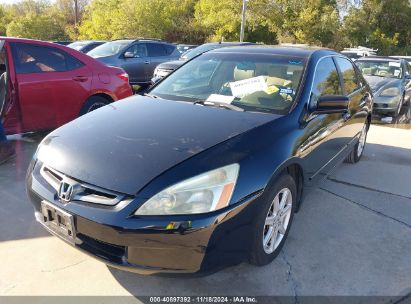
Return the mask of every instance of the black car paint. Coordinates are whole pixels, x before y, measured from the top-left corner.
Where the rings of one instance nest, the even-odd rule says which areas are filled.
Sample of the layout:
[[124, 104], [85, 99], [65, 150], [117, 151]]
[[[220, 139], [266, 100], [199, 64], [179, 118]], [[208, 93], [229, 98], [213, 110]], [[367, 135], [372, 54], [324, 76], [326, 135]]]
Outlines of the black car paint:
[[[210, 122], [190, 120], [193, 132], [187, 139], [191, 146], [172, 154], [165, 153], [164, 158], [170, 157], [172, 161], [150, 173], [132, 187], [133, 180], [126, 182], [126, 187], [113, 178], [109, 188], [131, 194], [131, 202], [123, 202], [114, 207], [104, 207], [78, 202], [63, 204], [41, 178], [38, 172], [41, 164], [35, 158], [28, 172], [27, 187], [29, 195], [37, 211], [41, 200], [46, 200], [75, 215], [77, 229], [84, 242], [79, 248], [106, 263], [125, 270], [148, 274], [155, 273], [199, 273], [238, 263], [246, 259], [251, 245], [252, 233], [250, 228], [271, 183], [285, 170], [291, 174], [300, 182], [298, 203], [311, 187], [347, 156], [356, 143], [359, 133], [372, 112], [372, 92], [358, 71], [362, 86], [350, 95], [349, 113], [319, 113], [308, 106], [311, 90], [311, 84], [318, 61], [325, 57], [342, 55], [328, 50], [308, 50], [257, 48], [234, 48], [230, 52], [272, 52], [280, 56], [292, 53], [309, 58], [294, 105], [288, 115], [281, 116], [263, 113], [234, 112], [229, 110], [209, 108], [190, 104], [181, 105], [171, 101], [151, 100], [157, 112], [167, 102], [184, 112], [191, 106], [194, 114], [202, 112]], [[142, 149], [142, 145], [130, 133], [122, 139], [116, 137], [126, 131], [124, 124], [109, 118], [113, 110], [103, 108], [52, 133], [43, 143], [79, 155], [75, 150], [81, 151], [81, 161], [75, 160], [73, 168], [63, 167], [72, 178], [80, 177], [95, 185], [102, 186], [101, 182], [107, 183], [106, 178], [93, 174], [96, 165], [102, 166], [101, 160], [95, 160], [93, 156], [112, 151], [134, 160], [139, 151], [131, 149], [134, 142], [136, 149]], [[192, 176], [232, 163], [240, 163], [240, 172], [230, 206], [207, 214], [170, 216], [134, 216], [133, 214], [146, 200], [167, 187]], [[165, 120], [171, 125], [168, 129], [163, 126], [159, 129], [164, 135], [155, 139], [167, 141], [166, 151], [185, 146], [168, 137], [182, 126], [172, 124], [172, 120]], [[138, 106], [129, 108], [131, 100], [143, 105], [148, 102], [145, 97], [136, 97], [117, 103], [117, 109], [129, 109], [139, 115]], [[117, 160], [122, 164], [119, 172], [136, 178], [139, 167], [128, 165], [126, 160]], [[125, 145], [126, 141], [131, 154], [126, 156], [116, 144]], [[226, 123], [222, 125], [212, 119], [213, 114]], [[186, 150], [197, 146], [202, 148], [191, 154]], [[114, 122], [96, 124], [97, 118]], [[152, 119], [159, 124], [164, 123], [154, 115]], [[238, 127], [239, 120], [244, 120], [244, 126]], [[184, 121], [181, 125], [186, 129], [189, 124]], [[173, 229], [165, 228], [173, 222]], [[239, 130], [230, 126], [234, 122]], [[104, 164], [105, 168], [112, 168], [110, 164]], [[141, 114], [148, 115], [143, 108]], [[129, 118], [123, 118], [130, 124]], [[67, 156], [72, 162], [73, 156]], [[104, 159], [108, 162], [115, 159]]]

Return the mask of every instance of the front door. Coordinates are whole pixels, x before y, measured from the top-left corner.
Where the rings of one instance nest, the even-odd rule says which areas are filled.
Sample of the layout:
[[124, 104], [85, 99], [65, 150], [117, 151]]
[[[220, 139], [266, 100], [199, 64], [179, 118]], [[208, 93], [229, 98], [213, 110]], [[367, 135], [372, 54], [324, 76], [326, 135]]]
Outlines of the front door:
[[[121, 61], [122, 61], [121, 67], [126, 71], [129, 76], [129, 80], [131, 84], [138, 84], [147, 82], [147, 69], [150, 64], [150, 60], [148, 57], [146, 43], [138, 42], [128, 48], [122, 55]], [[125, 52], [129, 56], [132, 54], [132, 57], [124, 57]]]
[[332, 57], [326, 57], [320, 60], [315, 71], [310, 98], [308, 106], [311, 113], [304, 124], [304, 131], [299, 148], [298, 154], [303, 159], [308, 184], [316, 182], [328, 172], [339, 159], [338, 158], [343, 152], [349, 140], [349, 138], [343, 129], [347, 119], [347, 113], [315, 113], [318, 100], [321, 96], [330, 95], [342, 95], [343, 92], [339, 75]]

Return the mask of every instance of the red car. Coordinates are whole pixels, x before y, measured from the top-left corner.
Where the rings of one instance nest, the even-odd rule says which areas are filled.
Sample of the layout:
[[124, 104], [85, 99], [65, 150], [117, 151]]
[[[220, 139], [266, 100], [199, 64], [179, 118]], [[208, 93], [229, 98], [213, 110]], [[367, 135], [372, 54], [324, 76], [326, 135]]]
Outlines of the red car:
[[64, 46], [46, 42], [26, 39], [0, 37], [0, 118], [4, 119], [4, 124], [7, 134], [54, 129], [76, 118], [97, 108], [118, 100], [132, 95], [132, 90], [129, 84], [128, 76], [122, 69], [107, 66], [88, 56], [77, 51]]

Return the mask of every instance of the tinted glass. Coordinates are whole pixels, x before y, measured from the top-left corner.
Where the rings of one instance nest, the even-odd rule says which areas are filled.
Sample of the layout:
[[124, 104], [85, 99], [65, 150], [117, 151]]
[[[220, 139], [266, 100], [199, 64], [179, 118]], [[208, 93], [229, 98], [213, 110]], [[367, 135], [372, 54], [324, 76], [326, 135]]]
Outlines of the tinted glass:
[[163, 46], [167, 49], [166, 50], [167, 55], [169, 55], [173, 53], [175, 51], [176, 47], [177, 46], [171, 45], [167, 45], [167, 44]]
[[148, 56], [151, 57], [157, 57], [166, 56], [167, 54], [165, 47], [161, 44], [157, 43], [149, 43], [147, 44]]
[[401, 78], [403, 73], [400, 60], [357, 60], [355, 63], [359, 68], [363, 75], [368, 76], [376, 76], [390, 78]]
[[359, 84], [355, 70], [352, 64], [349, 60], [339, 57], [335, 57], [335, 59], [341, 73], [343, 79], [344, 91], [345, 94], [350, 94], [359, 88]]
[[151, 90], [150, 94], [156, 95], [161, 98], [192, 102], [200, 100], [216, 101], [217, 102], [222, 100], [249, 111], [271, 112], [279, 114], [286, 114], [291, 106], [297, 93], [305, 64], [304, 59], [300, 58], [269, 55], [210, 53], [206, 53], [187, 63], [170, 75]]
[[316, 69], [312, 87], [312, 90], [310, 102], [311, 107], [316, 107], [319, 97], [327, 95], [341, 95], [342, 93], [338, 74], [334, 62], [330, 56], [321, 60], [318, 64]]
[[127, 47], [133, 41], [124, 40], [120, 40], [118, 41], [114, 41], [105, 43], [95, 48], [89, 52], [88, 51], [88, 55], [95, 58], [100, 57], [105, 57], [114, 55], [119, 53]]
[[13, 54], [13, 58], [16, 68], [16, 72], [20, 74], [47, 72], [61, 72], [76, 69], [84, 65], [80, 61], [60, 50], [50, 47], [21, 43], [12, 43]]

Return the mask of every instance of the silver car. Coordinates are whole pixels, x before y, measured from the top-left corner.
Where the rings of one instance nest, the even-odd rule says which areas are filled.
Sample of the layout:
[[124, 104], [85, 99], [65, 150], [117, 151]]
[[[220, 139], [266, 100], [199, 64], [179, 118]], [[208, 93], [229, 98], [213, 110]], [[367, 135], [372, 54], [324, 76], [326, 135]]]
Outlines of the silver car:
[[88, 52], [87, 54], [107, 65], [120, 67], [126, 71], [129, 76], [131, 86], [132, 85], [140, 85], [142, 86], [150, 84], [153, 73], [156, 66], [163, 62], [178, 59], [181, 55], [175, 45], [160, 40], [148, 39], [142, 39], [134, 40], [127, 39], [123, 40], [117, 40], [105, 43]]
[[411, 66], [406, 60], [389, 57], [364, 57], [355, 61], [356, 64], [362, 72], [365, 78], [369, 84], [374, 94], [374, 114], [387, 115], [395, 118], [399, 116], [402, 106], [410, 103], [411, 93]]

